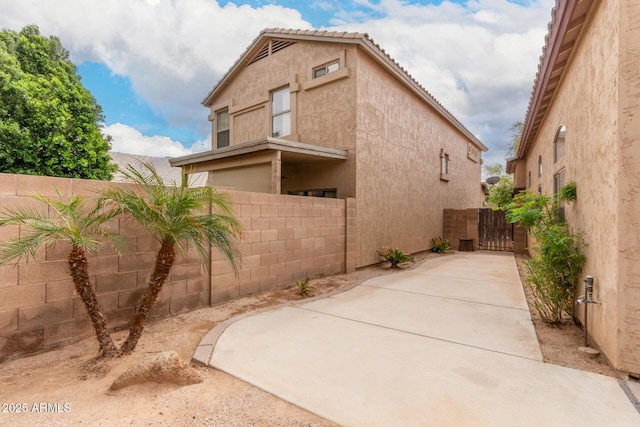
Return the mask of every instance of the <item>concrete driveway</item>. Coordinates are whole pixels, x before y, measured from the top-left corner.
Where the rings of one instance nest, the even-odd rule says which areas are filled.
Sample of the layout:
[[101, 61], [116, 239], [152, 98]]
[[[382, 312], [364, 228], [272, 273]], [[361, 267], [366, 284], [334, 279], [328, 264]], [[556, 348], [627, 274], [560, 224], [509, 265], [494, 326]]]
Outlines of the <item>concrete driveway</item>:
[[281, 307], [269, 311], [251, 314], [219, 326], [204, 339], [193, 358], [237, 377], [320, 416], [346, 426], [640, 426], [640, 414], [617, 379], [542, 363], [541, 354], [513, 257], [506, 254], [458, 253], [429, 259], [412, 270], [371, 279], [349, 291], [323, 299]]

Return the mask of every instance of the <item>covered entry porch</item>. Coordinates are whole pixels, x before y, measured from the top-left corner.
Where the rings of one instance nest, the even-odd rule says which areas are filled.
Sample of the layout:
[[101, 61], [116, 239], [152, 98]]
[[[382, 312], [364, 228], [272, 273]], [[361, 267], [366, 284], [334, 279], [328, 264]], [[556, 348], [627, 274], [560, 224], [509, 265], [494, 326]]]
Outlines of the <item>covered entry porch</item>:
[[318, 197], [352, 197], [356, 190], [349, 187], [350, 169], [348, 165], [348, 151], [330, 148], [277, 138], [268, 137], [257, 140], [170, 160], [172, 166], [183, 168], [188, 175], [207, 172], [207, 185], [241, 191], [281, 194], [308, 195]]

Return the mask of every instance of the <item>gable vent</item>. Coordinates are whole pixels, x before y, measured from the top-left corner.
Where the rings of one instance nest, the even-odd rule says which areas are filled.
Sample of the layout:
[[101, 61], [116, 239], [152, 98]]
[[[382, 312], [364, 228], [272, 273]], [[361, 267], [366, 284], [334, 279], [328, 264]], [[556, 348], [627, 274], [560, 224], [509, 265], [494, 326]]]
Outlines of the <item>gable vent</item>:
[[280, 40], [272, 40], [264, 45], [256, 55], [249, 61], [248, 65], [252, 64], [258, 61], [267, 57], [271, 54], [273, 54], [283, 49], [296, 43], [297, 42], [292, 41]]
[[279, 40], [276, 40], [272, 41], [272, 54], [277, 52], [283, 49], [296, 43], [297, 42]]
[[263, 47], [253, 58], [249, 63], [250, 64], [251, 64], [260, 60], [268, 56], [269, 54], [269, 43], [266, 43]]

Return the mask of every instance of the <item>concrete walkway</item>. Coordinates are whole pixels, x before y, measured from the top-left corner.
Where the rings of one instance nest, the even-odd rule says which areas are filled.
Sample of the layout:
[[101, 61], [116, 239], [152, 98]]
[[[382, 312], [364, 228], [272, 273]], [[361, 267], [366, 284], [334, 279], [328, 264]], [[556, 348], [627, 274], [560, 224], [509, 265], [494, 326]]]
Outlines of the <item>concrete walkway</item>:
[[349, 291], [326, 298], [251, 314], [219, 326], [206, 336], [193, 358], [233, 375], [320, 416], [346, 426], [640, 426], [640, 414], [616, 379], [542, 363], [542, 358], [513, 257], [509, 255], [480, 253], [460, 253], [429, 259], [412, 270], [371, 279]]

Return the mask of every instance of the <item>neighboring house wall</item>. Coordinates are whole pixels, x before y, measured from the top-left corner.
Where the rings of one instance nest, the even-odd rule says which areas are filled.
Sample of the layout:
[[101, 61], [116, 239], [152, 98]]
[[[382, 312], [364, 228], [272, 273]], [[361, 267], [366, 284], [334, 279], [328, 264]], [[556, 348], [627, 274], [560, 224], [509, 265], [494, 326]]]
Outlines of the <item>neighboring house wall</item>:
[[[357, 268], [379, 262], [377, 251], [384, 246], [394, 246], [411, 253], [431, 249], [431, 238], [442, 234], [442, 213], [445, 208], [461, 209], [482, 206], [480, 156], [485, 147], [391, 58], [365, 34], [273, 29], [262, 32], [206, 97], [203, 103], [210, 108], [209, 118], [213, 123], [213, 150], [206, 154], [172, 159], [172, 164], [188, 167], [196, 163], [198, 171], [209, 170], [209, 184], [238, 190], [281, 194], [320, 195], [313, 192], [322, 192], [328, 197], [357, 199]], [[271, 92], [288, 86], [290, 90], [291, 135], [271, 135]], [[215, 122], [225, 123], [228, 109], [230, 125], [220, 140], [230, 140], [229, 147], [218, 147]], [[314, 70], [329, 71], [329, 63], [335, 68], [321, 76], [314, 76]], [[443, 160], [448, 161], [448, 173], [442, 173]], [[266, 178], [270, 168], [271, 179]]]
[[[185, 255], [179, 255], [152, 311], [152, 317], [161, 317], [196, 308], [223, 303], [229, 299], [305, 279], [355, 270], [355, 199], [330, 199], [225, 191], [244, 230], [237, 247], [243, 256], [237, 278], [227, 260], [213, 250], [211, 260], [203, 264], [194, 249]], [[63, 243], [40, 251], [36, 260], [0, 267], [0, 361], [62, 345], [93, 334], [93, 328], [69, 276], [67, 260], [69, 247]], [[101, 246], [95, 255], [89, 256], [89, 275], [105, 313], [110, 328], [126, 328], [133, 317], [134, 307], [147, 284], [160, 245], [132, 219], [118, 218], [109, 225], [114, 233], [125, 237], [129, 244], [126, 252], [119, 256], [110, 245]], [[0, 174], [0, 206], [43, 206], [28, 195], [38, 192], [46, 197], [57, 197], [56, 188], [64, 197], [75, 196], [95, 197], [95, 191], [109, 186], [128, 185], [86, 180], [19, 175]], [[4, 242], [15, 239], [20, 233], [19, 227], [1, 227], [0, 241]]]
[[[583, 294], [582, 281], [587, 274], [595, 277], [594, 299], [601, 304], [589, 304], [588, 333], [617, 370], [640, 373], [640, 219], [640, 108], [637, 101], [640, 96], [640, 24], [628, 18], [637, 15], [639, 6], [632, 0], [603, 1], [594, 2], [579, 38], [536, 136], [523, 156], [513, 164], [520, 183], [529, 191], [553, 195], [555, 174], [564, 170], [565, 182], [576, 181], [578, 200], [566, 205], [566, 218], [571, 231], [583, 233], [588, 247], [584, 249], [587, 259], [578, 288], [578, 294]], [[554, 141], [560, 125], [565, 125], [565, 156], [554, 163]], [[542, 158], [542, 176], [538, 178], [538, 160]], [[577, 316], [583, 321], [583, 306], [578, 306]], [[524, 178], [531, 172], [531, 182]]]
[[[479, 150], [444, 118], [429, 107], [368, 55], [361, 51], [358, 57], [357, 69], [358, 91], [357, 125], [358, 129], [356, 195], [358, 206], [358, 266], [377, 263], [376, 250], [383, 246], [395, 246], [412, 253], [432, 248], [431, 239], [443, 234], [443, 212], [444, 208], [461, 209], [482, 206], [480, 191], [481, 170]], [[441, 177], [442, 155], [449, 156], [448, 175]], [[468, 156], [469, 146], [475, 147], [476, 155]]]

